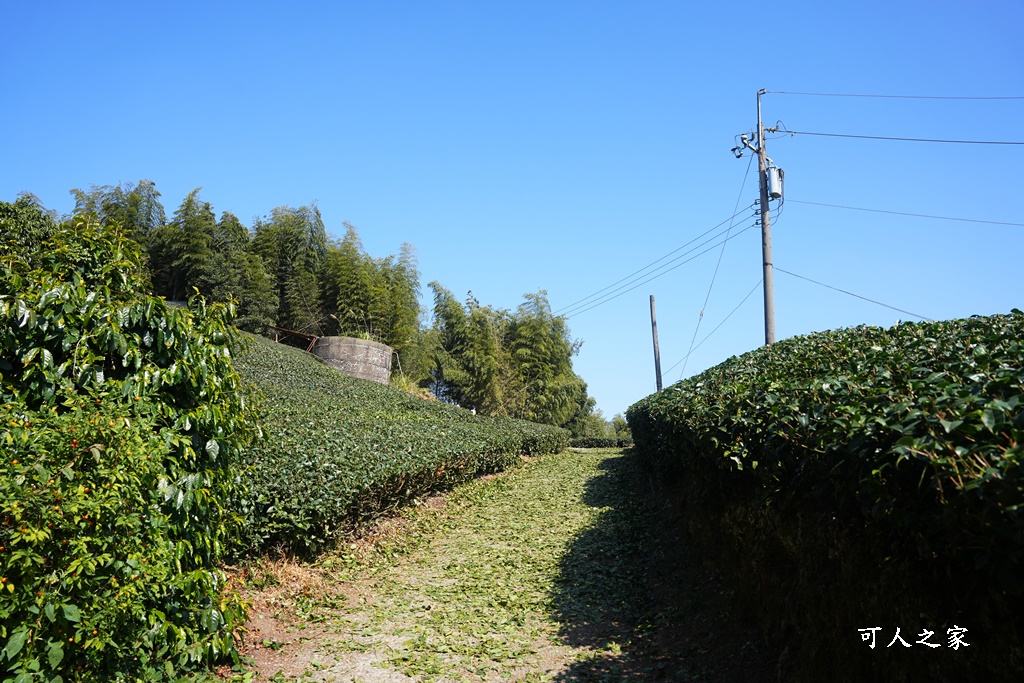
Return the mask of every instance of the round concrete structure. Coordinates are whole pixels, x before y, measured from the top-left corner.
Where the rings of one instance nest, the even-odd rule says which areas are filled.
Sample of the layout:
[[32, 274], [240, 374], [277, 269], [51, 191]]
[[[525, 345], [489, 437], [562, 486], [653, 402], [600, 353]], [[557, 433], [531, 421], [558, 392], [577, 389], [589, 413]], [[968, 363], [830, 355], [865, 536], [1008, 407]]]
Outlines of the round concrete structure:
[[389, 346], [372, 341], [348, 337], [330, 336], [317, 338], [311, 351], [320, 358], [329, 366], [347, 375], [385, 384], [389, 383], [393, 350]]

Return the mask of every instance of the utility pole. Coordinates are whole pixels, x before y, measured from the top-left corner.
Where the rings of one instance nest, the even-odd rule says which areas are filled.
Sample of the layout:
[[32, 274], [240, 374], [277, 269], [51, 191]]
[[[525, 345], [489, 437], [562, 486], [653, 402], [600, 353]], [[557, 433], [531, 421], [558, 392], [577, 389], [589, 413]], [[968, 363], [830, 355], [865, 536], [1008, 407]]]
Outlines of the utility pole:
[[764, 305], [765, 345], [773, 344], [776, 340], [775, 329], [773, 271], [772, 255], [767, 170], [767, 156], [765, 147], [764, 128], [761, 116], [761, 96], [766, 91], [762, 88], [757, 94], [758, 136], [758, 146], [762, 236]]
[[660, 362], [660, 356], [659, 345], [656, 321], [655, 304], [655, 299], [654, 295], [650, 295], [650, 301], [651, 317], [653, 341], [657, 391], [660, 392], [663, 386], [662, 381], [662, 376]]
[[[757, 91], [757, 122], [756, 145], [752, 145], [745, 133], [741, 138], [742, 145], [757, 153], [759, 162], [760, 212], [762, 235], [764, 311], [765, 345], [773, 344], [776, 340], [775, 326], [773, 272], [770, 221], [768, 179], [768, 159], [765, 147], [764, 128], [761, 118], [761, 96], [767, 92], [764, 88]], [[743, 156], [739, 147], [734, 147], [733, 152], [738, 157]]]

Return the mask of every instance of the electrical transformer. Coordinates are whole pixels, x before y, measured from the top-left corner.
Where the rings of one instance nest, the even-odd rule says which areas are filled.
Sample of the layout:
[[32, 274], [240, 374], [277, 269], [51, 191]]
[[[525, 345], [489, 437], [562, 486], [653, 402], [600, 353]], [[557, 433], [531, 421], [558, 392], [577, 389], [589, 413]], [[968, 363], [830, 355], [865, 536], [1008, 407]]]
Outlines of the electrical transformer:
[[784, 174], [783, 170], [773, 165], [769, 165], [766, 170], [767, 174], [768, 193], [770, 199], [780, 199], [783, 195], [783, 188]]

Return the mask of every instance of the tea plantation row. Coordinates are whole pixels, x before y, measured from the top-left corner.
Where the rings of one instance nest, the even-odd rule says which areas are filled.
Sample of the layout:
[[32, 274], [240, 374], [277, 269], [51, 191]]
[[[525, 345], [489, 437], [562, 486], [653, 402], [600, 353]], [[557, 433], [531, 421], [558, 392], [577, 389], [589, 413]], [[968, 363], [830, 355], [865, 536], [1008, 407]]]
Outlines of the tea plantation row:
[[[1020, 636], [1024, 627], [1024, 467], [1024, 313], [924, 324], [901, 324], [890, 329], [861, 327], [794, 338], [742, 355], [636, 403], [626, 413], [638, 451], [655, 469], [674, 473], [693, 537], [728, 560], [748, 601], [781, 647], [788, 645], [798, 666], [786, 676], [794, 680], [1014, 680], [1024, 665]], [[878, 655], [900, 627], [911, 645], [928, 629], [941, 649], [918, 645], [893, 656]], [[965, 627], [974, 647], [952, 649], [945, 643], [948, 628]], [[881, 626], [879, 651], [869, 648], [860, 629]]]
[[389, 387], [348, 377], [326, 366], [310, 354], [257, 337], [250, 337], [233, 361], [240, 375], [258, 389], [263, 437], [246, 450], [242, 465], [246, 492], [234, 504], [245, 520], [236, 552], [258, 552], [280, 549], [301, 553], [316, 552], [359, 523], [415, 498], [477, 475], [501, 470], [519, 461], [521, 455], [558, 452], [568, 447], [569, 433], [563, 429], [516, 420], [475, 415], [458, 407], [414, 397]]
[[627, 448], [633, 445], [632, 437], [624, 436], [619, 437], [581, 437], [573, 438], [570, 442], [570, 446], [576, 448]]
[[559, 451], [568, 444], [568, 432], [525, 423], [477, 418], [452, 407], [426, 403], [393, 390], [342, 377], [304, 355], [259, 339], [239, 358], [247, 379], [263, 390], [263, 434], [252, 405], [253, 394], [231, 363], [240, 346], [232, 304], [208, 306], [197, 296], [183, 309], [151, 296], [141, 247], [115, 227], [85, 215], [60, 224], [24, 197], [13, 204], [0, 202], [0, 531], [0, 680], [4, 683], [68, 683], [172, 680], [239, 657], [235, 635], [245, 621], [245, 604], [227, 584], [221, 566], [229, 556], [283, 545], [310, 551], [328, 542], [340, 527], [356, 523], [410, 497], [474, 474], [506, 467], [524, 453]]

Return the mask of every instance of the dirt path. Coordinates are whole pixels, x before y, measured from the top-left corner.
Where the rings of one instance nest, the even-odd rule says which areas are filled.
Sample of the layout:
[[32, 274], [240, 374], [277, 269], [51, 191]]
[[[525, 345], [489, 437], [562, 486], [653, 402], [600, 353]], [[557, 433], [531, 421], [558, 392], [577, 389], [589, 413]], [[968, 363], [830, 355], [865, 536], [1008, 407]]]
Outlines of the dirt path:
[[388, 521], [369, 542], [358, 543], [311, 566], [277, 562], [250, 573], [253, 607], [246, 654], [255, 661], [256, 680], [337, 681], [359, 683], [406, 681], [775, 681], [774, 658], [761, 651], [758, 634], [738, 623], [730, 612], [730, 595], [715, 572], [698, 566], [677, 538], [671, 509], [639, 472], [627, 451], [576, 451], [534, 460], [521, 469], [468, 484]]

